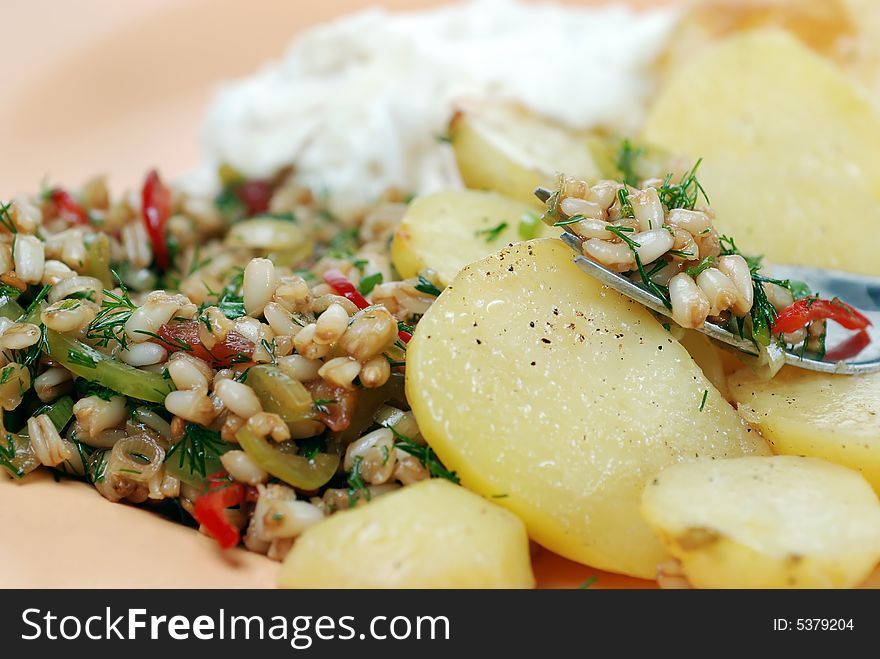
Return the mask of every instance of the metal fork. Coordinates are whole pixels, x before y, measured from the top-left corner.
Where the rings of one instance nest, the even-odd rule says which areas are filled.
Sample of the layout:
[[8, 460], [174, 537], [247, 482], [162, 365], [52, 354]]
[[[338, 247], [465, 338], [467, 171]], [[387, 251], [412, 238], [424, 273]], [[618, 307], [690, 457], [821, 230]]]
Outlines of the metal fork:
[[[866, 329], [871, 340], [857, 355], [836, 361], [834, 354], [844, 349], [853, 334], [832, 322], [828, 322], [825, 357], [799, 350], [785, 350], [785, 362], [792, 366], [825, 373], [853, 375], [880, 372], [880, 280], [844, 272], [801, 266], [767, 266], [768, 272], [775, 278], [801, 280], [823, 297], [838, 297], [866, 315], [873, 324]], [[582, 270], [602, 283], [659, 314], [671, 319], [671, 312], [660, 298], [646, 288], [582, 255], [581, 239], [566, 229], [561, 239], [577, 253], [574, 261]], [[720, 325], [707, 320], [698, 330], [711, 338], [751, 355], [759, 354], [754, 343]], [[547, 202], [553, 192], [544, 188], [536, 188], [535, 195], [543, 202]]]

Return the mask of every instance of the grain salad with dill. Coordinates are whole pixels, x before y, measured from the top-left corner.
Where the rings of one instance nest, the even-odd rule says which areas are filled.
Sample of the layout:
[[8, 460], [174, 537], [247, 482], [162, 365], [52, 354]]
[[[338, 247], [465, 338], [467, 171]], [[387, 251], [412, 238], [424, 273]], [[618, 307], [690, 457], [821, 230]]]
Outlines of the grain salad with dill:
[[156, 171], [149, 172], [139, 192], [113, 200], [103, 179], [93, 179], [75, 193], [56, 186], [0, 205], [0, 404], [3, 408], [0, 465], [15, 480], [42, 466], [90, 483], [107, 499], [172, 510], [227, 548], [238, 544], [280, 560], [303, 530], [336, 511], [360, 506], [403, 486], [434, 477], [458, 481], [423, 441], [403, 389], [407, 345], [416, 324], [444, 287], [430, 268], [407, 280], [397, 277], [387, 253], [392, 234], [407, 206], [403, 195], [392, 190], [354, 222], [343, 223], [327, 209], [326, 200], [282, 174], [271, 180], [247, 180], [229, 167], [222, 167], [223, 191], [215, 198], [194, 198], [165, 184]]

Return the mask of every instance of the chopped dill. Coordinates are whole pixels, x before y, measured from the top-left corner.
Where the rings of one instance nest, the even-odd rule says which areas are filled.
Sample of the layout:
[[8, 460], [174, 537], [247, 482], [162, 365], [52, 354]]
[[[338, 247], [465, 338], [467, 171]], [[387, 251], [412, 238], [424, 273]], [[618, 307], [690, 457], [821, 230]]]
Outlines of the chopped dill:
[[164, 461], [168, 462], [176, 453], [178, 457], [178, 468], [187, 470], [191, 474], [203, 477], [207, 476], [206, 464], [208, 460], [217, 458], [230, 449], [230, 445], [221, 439], [219, 432], [206, 429], [196, 424], [188, 423], [185, 428], [183, 436], [180, 441], [169, 448]]
[[583, 590], [591, 588], [598, 580], [598, 576], [593, 575], [580, 584], [578, 587], [579, 590]]
[[105, 299], [101, 302], [101, 309], [87, 327], [87, 338], [95, 340], [99, 346], [106, 347], [113, 341], [117, 341], [124, 350], [128, 347], [128, 341], [123, 328], [133, 312], [137, 307], [131, 300], [127, 289], [121, 278], [115, 271], [110, 271], [118, 282], [121, 293], [117, 294], [112, 291], [104, 290]]
[[580, 214], [577, 214], [567, 219], [558, 221], [553, 224], [554, 227], [560, 227], [569, 225], [574, 224], [586, 219], [586, 217]]
[[708, 395], [709, 391], [706, 388], [703, 393], [701, 403], [699, 409], [700, 413], [704, 410]]
[[418, 291], [428, 295], [436, 297], [440, 295], [442, 291], [438, 288], [429, 280], [421, 274], [417, 277], [419, 282], [414, 288]]
[[697, 264], [686, 269], [686, 274], [691, 277], [695, 278], [714, 264], [715, 260], [713, 256], [710, 255], [705, 257]]
[[9, 202], [7, 203], [0, 203], [0, 224], [12, 234], [17, 234], [17, 227], [12, 219], [9, 211], [13, 202]]
[[693, 210], [697, 203], [701, 194], [708, 204], [709, 199], [696, 175], [698, 169], [702, 162], [700, 158], [691, 170], [683, 175], [678, 183], [672, 183], [672, 173], [667, 174], [662, 184], [657, 190], [660, 200], [668, 210], [679, 208]]
[[83, 366], [89, 368], [97, 368], [97, 361], [92, 357], [78, 350], [72, 348], [68, 350], [68, 360], [73, 364]]
[[7, 432], [7, 444], [5, 447], [0, 443], [0, 466], [4, 467], [15, 479], [24, 476], [24, 470], [13, 463], [16, 457], [16, 447], [12, 435]]
[[630, 217], [634, 217], [634, 211], [631, 203], [629, 199], [629, 194], [626, 188], [621, 188], [618, 192], [618, 198], [621, 208], [620, 212], [622, 217], [626, 218]]
[[432, 449], [428, 446], [418, 444], [402, 434], [393, 427], [389, 426], [389, 428], [395, 436], [395, 441], [394, 446], [417, 458], [427, 469], [432, 478], [445, 478], [459, 485], [460, 480], [455, 471], [448, 470], [440, 461]]
[[634, 256], [638, 271], [646, 288], [657, 297], [658, 297], [665, 307], [671, 310], [671, 303], [668, 294], [657, 284], [653, 281], [643, 265], [637, 250], [641, 245], [626, 234], [634, 230], [627, 227], [622, 227], [609, 225], [606, 230], [620, 238], [630, 249]]
[[483, 237], [487, 243], [492, 243], [498, 239], [508, 226], [508, 222], [501, 222], [493, 227], [475, 231], [475, 235], [478, 237]]
[[361, 463], [363, 459], [362, 456], [355, 456], [352, 467], [347, 480], [349, 500], [349, 505], [351, 508], [361, 492], [368, 502], [371, 498], [371, 494], [367, 486], [364, 481], [360, 471]]
[[638, 158], [642, 155], [644, 150], [640, 147], [634, 147], [628, 139], [623, 139], [618, 150], [616, 161], [616, 166], [621, 175], [623, 181], [627, 186], [637, 187], [639, 183], [639, 177], [636, 172], [636, 165]]

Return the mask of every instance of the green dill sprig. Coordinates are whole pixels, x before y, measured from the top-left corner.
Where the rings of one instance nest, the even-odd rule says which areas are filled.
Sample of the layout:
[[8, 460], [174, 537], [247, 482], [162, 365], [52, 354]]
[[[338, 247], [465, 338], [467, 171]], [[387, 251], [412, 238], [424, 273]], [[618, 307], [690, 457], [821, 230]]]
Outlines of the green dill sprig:
[[586, 217], [580, 214], [577, 214], [567, 219], [558, 221], [553, 224], [554, 227], [561, 227], [577, 223], [586, 219]]
[[87, 327], [87, 337], [96, 341], [99, 346], [106, 347], [113, 341], [117, 341], [124, 350], [128, 347], [128, 341], [124, 330], [124, 326], [137, 306], [131, 301], [128, 290], [120, 277], [115, 271], [110, 271], [118, 282], [121, 293], [117, 294], [112, 291], [104, 290], [104, 298], [101, 304], [101, 309]]
[[[765, 277], [759, 273], [762, 263], [762, 257], [749, 257], [742, 254], [732, 238], [720, 235], [721, 255], [738, 255], [744, 258], [748, 264], [753, 282], [753, 303], [749, 315], [751, 323], [751, 339], [757, 345], [768, 346], [772, 339], [771, 330], [778, 315], [776, 309], [767, 297], [763, 283], [773, 283], [788, 288], [788, 282]], [[745, 331], [744, 318], [737, 318], [737, 326], [740, 337], [744, 339]]]
[[178, 337], [172, 335], [170, 338], [166, 338], [156, 333], [146, 330], [135, 330], [136, 333], [145, 335], [157, 340], [171, 348], [178, 350], [189, 351], [193, 351], [193, 347]]
[[363, 456], [355, 456], [353, 463], [347, 479], [349, 502], [349, 507], [352, 507], [361, 493], [368, 502], [371, 498], [371, 494], [369, 489], [363, 479], [360, 469]]
[[20, 478], [24, 476], [25, 471], [14, 463], [17, 451], [12, 434], [6, 433], [7, 443], [5, 447], [0, 443], [0, 465], [4, 468], [15, 478]]
[[699, 411], [702, 412], [704, 409], [707, 401], [709, 390], [705, 389], [702, 396], [701, 402], [699, 407]]
[[644, 149], [640, 147], [634, 147], [628, 139], [623, 139], [618, 150], [616, 161], [616, 168], [620, 172], [623, 182], [627, 185], [633, 187], [637, 187], [639, 183], [639, 177], [636, 171], [636, 166], [638, 158], [643, 154]]
[[432, 282], [422, 275], [418, 275], [418, 284], [414, 286], [415, 290], [430, 296], [436, 297], [440, 295], [442, 291], [433, 284]]
[[10, 210], [12, 205], [12, 201], [7, 203], [0, 203], [0, 224], [12, 234], [17, 234], [17, 228], [11, 217]]
[[634, 217], [634, 211], [630, 200], [629, 199], [629, 193], [626, 187], [619, 189], [617, 194], [620, 205], [620, 213], [622, 218], [630, 218]]
[[632, 228], [609, 225], [605, 229], [615, 235], [627, 245], [633, 253], [637, 268], [643, 283], [646, 288], [657, 297], [658, 297], [666, 308], [671, 309], [671, 304], [668, 293], [651, 279], [651, 275], [645, 270], [637, 250], [642, 245], [625, 234], [633, 232]]
[[89, 368], [97, 368], [97, 361], [89, 355], [81, 351], [72, 348], [68, 350], [68, 359], [71, 363]]
[[700, 274], [711, 267], [715, 263], [715, 258], [710, 255], [705, 257], [695, 265], [688, 268], [685, 271], [687, 275], [695, 279]]
[[698, 169], [702, 162], [700, 158], [690, 171], [684, 174], [676, 184], [672, 182], [672, 173], [667, 174], [662, 184], [657, 190], [660, 200], [668, 210], [679, 208], [693, 210], [702, 194], [708, 205], [709, 199], [696, 175]]
[[218, 458], [230, 449], [230, 445], [221, 439], [219, 432], [206, 429], [196, 424], [188, 423], [185, 428], [183, 436], [180, 441], [169, 448], [166, 454], [165, 461], [169, 461], [174, 455], [178, 454], [178, 468], [188, 470], [190, 474], [199, 476], [203, 478], [207, 476], [206, 462], [210, 459]]
[[508, 223], [503, 221], [493, 227], [488, 228], [475, 231], [475, 235], [478, 237], [483, 237], [486, 243], [491, 243], [497, 240], [500, 236], [508, 227]]
[[460, 480], [455, 471], [448, 470], [440, 461], [433, 450], [428, 446], [418, 444], [398, 431], [393, 426], [388, 426], [395, 438], [394, 446], [415, 457], [425, 466], [432, 478], [444, 478], [453, 482], [460, 485]]

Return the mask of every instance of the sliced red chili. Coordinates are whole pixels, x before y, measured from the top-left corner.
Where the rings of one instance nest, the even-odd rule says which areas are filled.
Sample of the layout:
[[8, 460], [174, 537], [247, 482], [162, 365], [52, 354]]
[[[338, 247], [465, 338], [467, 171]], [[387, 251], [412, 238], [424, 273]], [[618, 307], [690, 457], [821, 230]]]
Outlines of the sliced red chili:
[[850, 330], [861, 330], [871, 325], [871, 321], [852, 306], [835, 298], [831, 300], [824, 300], [813, 297], [808, 297], [796, 301], [780, 313], [774, 322], [772, 330], [774, 334], [785, 334], [797, 331], [814, 321], [829, 319]]
[[324, 273], [323, 278], [325, 282], [335, 290], [337, 294], [342, 296], [354, 303], [359, 309], [364, 309], [370, 306], [369, 302], [365, 299], [350, 280], [340, 271], [335, 269], [331, 269]]
[[60, 188], [54, 188], [49, 193], [49, 197], [55, 206], [58, 216], [67, 222], [72, 225], [90, 225], [89, 217], [87, 212], [71, 194], [65, 190]]
[[[338, 270], [333, 269], [324, 273], [323, 277], [324, 281], [334, 289], [336, 293], [344, 297], [352, 302], [360, 309], [364, 309], [370, 306], [370, 303], [364, 298], [351, 281], [347, 278]], [[398, 335], [403, 343], [408, 343], [412, 339], [412, 334], [403, 330], [399, 330]]]
[[161, 270], [167, 269], [169, 265], [169, 258], [168, 247], [165, 235], [165, 226], [170, 216], [172, 199], [171, 191], [160, 179], [157, 171], [153, 169], [148, 174], [142, 189], [142, 217], [151, 242], [156, 266]]
[[154, 341], [162, 345], [171, 352], [184, 351], [215, 366], [227, 367], [237, 364], [250, 362], [255, 346], [251, 341], [242, 335], [234, 331], [228, 332], [224, 340], [218, 343], [209, 350], [202, 342], [199, 335], [199, 321], [193, 320], [166, 324], [160, 328]]
[[240, 532], [228, 519], [225, 512], [228, 508], [241, 504], [245, 498], [245, 489], [241, 484], [229, 482], [227, 478], [219, 478], [225, 473], [221, 472], [211, 476], [209, 480], [209, 488], [208, 492], [197, 497], [194, 504], [194, 517], [217, 542], [224, 549], [232, 548], [238, 544], [240, 539]]
[[247, 180], [235, 189], [235, 193], [244, 206], [248, 217], [267, 212], [269, 210], [271, 198], [273, 193], [273, 187], [270, 182], [263, 180]]

